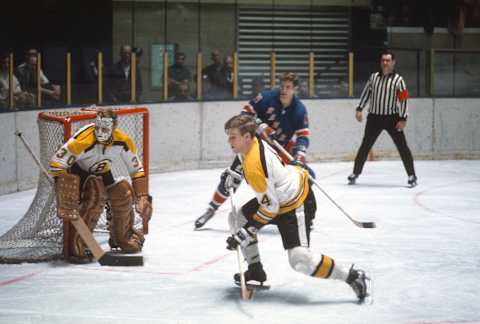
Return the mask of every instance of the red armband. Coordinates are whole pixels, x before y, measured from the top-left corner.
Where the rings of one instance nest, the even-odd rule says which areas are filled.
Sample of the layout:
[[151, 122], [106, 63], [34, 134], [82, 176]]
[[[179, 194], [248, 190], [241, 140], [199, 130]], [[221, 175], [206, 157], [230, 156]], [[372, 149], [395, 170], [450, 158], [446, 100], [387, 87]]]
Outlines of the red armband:
[[398, 93], [398, 97], [401, 102], [402, 102], [408, 99], [409, 98], [409, 94], [407, 89], [406, 89], [402, 91], [399, 91]]

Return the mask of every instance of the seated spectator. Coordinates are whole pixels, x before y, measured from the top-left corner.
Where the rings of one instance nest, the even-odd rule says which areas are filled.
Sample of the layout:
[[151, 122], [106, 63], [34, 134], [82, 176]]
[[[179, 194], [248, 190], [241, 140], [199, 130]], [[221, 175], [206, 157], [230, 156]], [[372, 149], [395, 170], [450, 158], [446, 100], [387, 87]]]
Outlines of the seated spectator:
[[172, 101], [188, 101], [195, 100], [190, 95], [189, 85], [188, 82], [185, 81], [183, 82], [178, 83], [177, 92], [177, 93], [169, 99]]
[[[37, 66], [38, 52], [35, 48], [30, 48], [26, 53], [25, 58], [25, 62], [16, 67], [15, 75], [20, 83], [21, 88], [32, 95], [36, 96], [37, 90]], [[45, 97], [45, 101], [52, 103], [59, 101], [61, 97], [61, 86], [50, 83], [50, 82], [42, 70], [40, 68], [40, 82], [41, 92]]]
[[14, 107], [10, 107], [10, 93], [9, 58], [8, 53], [0, 53], [0, 107], [3, 110], [8, 111], [7, 107], [8, 108], [14, 108], [10, 110], [15, 110], [14, 106], [15, 107], [29, 107], [33, 106], [34, 102], [34, 97], [33, 95], [22, 90], [19, 82], [15, 75], [12, 75], [13, 79], [12, 83], [13, 85]]
[[[131, 59], [132, 47], [129, 45], [122, 45], [120, 48], [120, 60], [112, 66], [109, 72], [108, 79], [109, 84], [108, 84], [110, 99], [113, 103], [125, 103], [131, 101]], [[136, 76], [136, 100], [139, 101], [142, 93], [142, 80], [140, 71], [137, 61]]]
[[169, 87], [168, 93], [173, 97], [180, 96], [181, 98], [184, 94], [180, 93], [186, 89], [184, 85], [182, 90], [180, 87], [185, 83], [188, 90], [189, 86], [189, 82], [192, 80], [191, 74], [187, 67], [184, 65], [186, 56], [183, 52], [177, 52], [175, 55], [175, 63], [168, 67]]

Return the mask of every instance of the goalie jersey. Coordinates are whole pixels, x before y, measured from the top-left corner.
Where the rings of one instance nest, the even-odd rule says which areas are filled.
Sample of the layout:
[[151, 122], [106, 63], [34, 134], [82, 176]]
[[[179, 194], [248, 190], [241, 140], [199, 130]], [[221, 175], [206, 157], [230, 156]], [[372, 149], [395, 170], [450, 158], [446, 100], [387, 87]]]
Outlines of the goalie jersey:
[[289, 107], [283, 108], [280, 98], [280, 90], [276, 89], [271, 91], [264, 91], [260, 93], [247, 104], [243, 109], [243, 113], [252, 114], [256, 114], [259, 119], [275, 130], [275, 139], [285, 148], [295, 156], [298, 154], [298, 151], [305, 153], [309, 145], [310, 130], [309, 130], [307, 109], [296, 95], [293, 97], [292, 102]]
[[253, 218], [260, 226], [267, 224], [274, 219], [277, 215], [285, 213], [295, 209], [302, 205], [306, 198], [309, 192], [308, 171], [300, 167], [289, 165], [285, 165], [272, 147], [262, 140], [255, 138], [251, 150], [244, 157], [240, 157], [242, 160], [244, 177], [253, 190], [260, 206]]
[[121, 159], [132, 179], [145, 176], [143, 166], [137, 155], [137, 149], [134, 143], [128, 135], [118, 128], [113, 130], [111, 143], [106, 145], [98, 143], [95, 136], [95, 124], [89, 124], [80, 129], [55, 153], [50, 162], [50, 172], [52, 176], [56, 176], [67, 171], [71, 167], [75, 164], [83, 170], [91, 174], [100, 175], [107, 173], [111, 170], [113, 161]]

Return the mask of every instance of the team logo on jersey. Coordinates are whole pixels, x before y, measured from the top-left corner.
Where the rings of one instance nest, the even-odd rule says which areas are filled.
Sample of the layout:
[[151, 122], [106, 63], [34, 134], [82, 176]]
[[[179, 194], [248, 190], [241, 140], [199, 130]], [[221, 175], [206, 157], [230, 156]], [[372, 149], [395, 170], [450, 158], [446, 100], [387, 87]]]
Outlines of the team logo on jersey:
[[94, 164], [89, 168], [89, 172], [95, 174], [102, 174], [107, 172], [110, 171], [112, 162], [110, 159], [104, 159]]

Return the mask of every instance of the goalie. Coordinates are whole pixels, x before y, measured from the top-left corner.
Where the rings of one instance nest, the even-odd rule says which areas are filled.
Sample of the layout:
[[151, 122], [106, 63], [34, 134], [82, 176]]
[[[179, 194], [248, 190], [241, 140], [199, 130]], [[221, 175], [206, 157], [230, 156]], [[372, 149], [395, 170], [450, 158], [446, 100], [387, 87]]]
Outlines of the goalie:
[[[109, 244], [112, 248], [118, 248], [125, 253], [135, 253], [141, 251], [144, 240], [144, 234], [133, 227], [134, 215], [133, 204], [146, 225], [152, 216], [152, 201], [148, 191], [146, 178], [142, 164], [137, 155], [137, 149], [135, 144], [129, 136], [117, 127], [117, 116], [111, 108], [98, 108], [95, 122], [87, 125], [80, 129], [55, 153], [50, 162], [50, 173], [55, 179], [55, 186], [58, 216], [64, 220], [71, 220], [81, 216], [91, 231], [93, 231], [108, 200], [112, 215], [109, 226], [110, 235]], [[81, 262], [91, 260], [85, 244], [75, 230], [69, 241], [71, 261]], [[132, 185], [125, 179], [114, 179], [111, 169], [112, 162], [121, 159], [131, 176]]]

